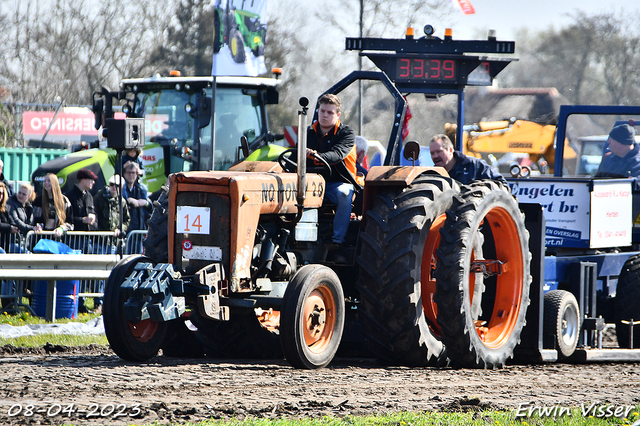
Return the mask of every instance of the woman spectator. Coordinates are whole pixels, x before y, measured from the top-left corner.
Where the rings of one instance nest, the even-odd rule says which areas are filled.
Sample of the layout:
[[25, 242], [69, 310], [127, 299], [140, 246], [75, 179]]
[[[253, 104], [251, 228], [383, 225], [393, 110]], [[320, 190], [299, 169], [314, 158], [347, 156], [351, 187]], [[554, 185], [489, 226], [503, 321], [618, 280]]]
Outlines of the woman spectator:
[[60, 236], [64, 233], [73, 229], [73, 210], [70, 201], [66, 196], [62, 194], [56, 174], [49, 173], [44, 177], [42, 193], [37, 196], [34, 205], [34, 211], [35, 223], [42, 225], [43, 230], [54, 231], [56, 236]]
[[4, 183], [0, 182], [0, 253], [6, 253], [11, 242], [11, 237], [19, 233], [19, 229], [16, 225], [11, 225], [7, 207], [7, 201], [9, 197], [7, 188]]
[[33, 207], [31, 203], [35, 198], [33, 187], [27, 183], [20, 184], [19, 190], [8, 200], [9, 212], [11, 224], [16, 226], [19, 228], [20, 234], [25, 235], [30, 231], [40, 231], [42, 227], [34, 224]]

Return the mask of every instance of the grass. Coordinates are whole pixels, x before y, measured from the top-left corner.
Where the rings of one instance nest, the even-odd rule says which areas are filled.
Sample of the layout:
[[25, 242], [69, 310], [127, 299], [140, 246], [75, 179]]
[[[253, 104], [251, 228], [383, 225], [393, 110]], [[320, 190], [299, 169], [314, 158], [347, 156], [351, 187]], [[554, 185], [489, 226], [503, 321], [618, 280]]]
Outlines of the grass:
[[[578, 407], [569, 416], [541, 418], [537, 416], [526, 418], [516, 418], [516, 410], [506, 411], [441, 412], [401, 412], [389, 414], [372, 416], [346, 416], [341, 418], [331, 417], [297, 419], [293, 418], [269, 419], [254, 418], [225, 420], [211, 420], [195, 423], [188, 422], [182, 423], [171, 423], [171, 425], [194, 426], [334, 426], [346, 425], [351, 426], [481, 426], [491, 425], [496, 426], [591, 426], [614, 425], [630, 425], [640, 418], [639, 412], [640, 406], [636, 406], [628, 419], [584, 417]], [[159, 425], [159, 423], [149, 423], [144, 426]]]

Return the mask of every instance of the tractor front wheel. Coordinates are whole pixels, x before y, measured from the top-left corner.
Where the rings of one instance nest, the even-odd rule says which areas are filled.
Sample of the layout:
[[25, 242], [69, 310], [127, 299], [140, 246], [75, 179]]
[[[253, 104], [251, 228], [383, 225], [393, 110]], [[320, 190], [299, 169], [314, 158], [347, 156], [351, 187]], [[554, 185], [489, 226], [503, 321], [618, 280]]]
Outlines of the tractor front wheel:
[[124, 360], [137, 362], [146, 361], [158, 354], [166, 335], [167, 323], [154, 321], [147, 319], [136, 322], [131, 322], [125, 317], [124, 305], [127, 300], [127, 296], [121, 289], [121, 285], [132, 272], [137, 264], [143, 262], [147, 263], [152, 261], [144, 256], [129, 256], [118, 262], [112, 271], [106, 283], [104, 293], [103, 317], [106, 336], [113, 351]]
[[345, 305], [344, 296], [340, 281], [335, 272], [325, 266], [317, 265], [307, 265], [299, 270], [290, 282], [284, 295], [280, 319], [280, 335], [283, 351], [290, 364], [295, 368], [315, 369], [323, 367], [330, 363], [337, 351], [342, 337], [345, 319]]

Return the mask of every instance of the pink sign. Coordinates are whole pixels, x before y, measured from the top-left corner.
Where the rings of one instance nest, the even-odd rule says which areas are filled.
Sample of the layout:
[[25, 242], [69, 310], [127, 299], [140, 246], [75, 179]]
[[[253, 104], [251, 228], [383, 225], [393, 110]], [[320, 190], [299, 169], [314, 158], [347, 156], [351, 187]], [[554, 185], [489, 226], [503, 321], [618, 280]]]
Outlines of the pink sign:
[[[86, 113], [82, 112], [73, 113], [59, 112], [47, 135], [70, 137], [74, 139], [84, 135], [92, 135], [97, 137], [97, 131], [94, 126], [94, 114], [87, 109]], [[25, 111], [22, 118], [23, 130], [23, 135], [44, 135], [54, 117], [55, 112], [51, 111], [47, 112], [43, 111]]]

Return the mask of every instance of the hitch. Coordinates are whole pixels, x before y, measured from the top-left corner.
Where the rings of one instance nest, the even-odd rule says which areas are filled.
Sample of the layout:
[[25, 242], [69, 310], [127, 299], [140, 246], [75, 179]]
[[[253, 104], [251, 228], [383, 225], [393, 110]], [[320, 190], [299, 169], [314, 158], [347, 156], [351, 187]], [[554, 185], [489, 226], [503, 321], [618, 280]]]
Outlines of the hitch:
[[484, 259], [471, 262], [470, 269], [472, 273], [482, 273], [485, 278], [496, 275], [500, 275], [506, 271], [505, 263], [498, 260], [482, 260]]

